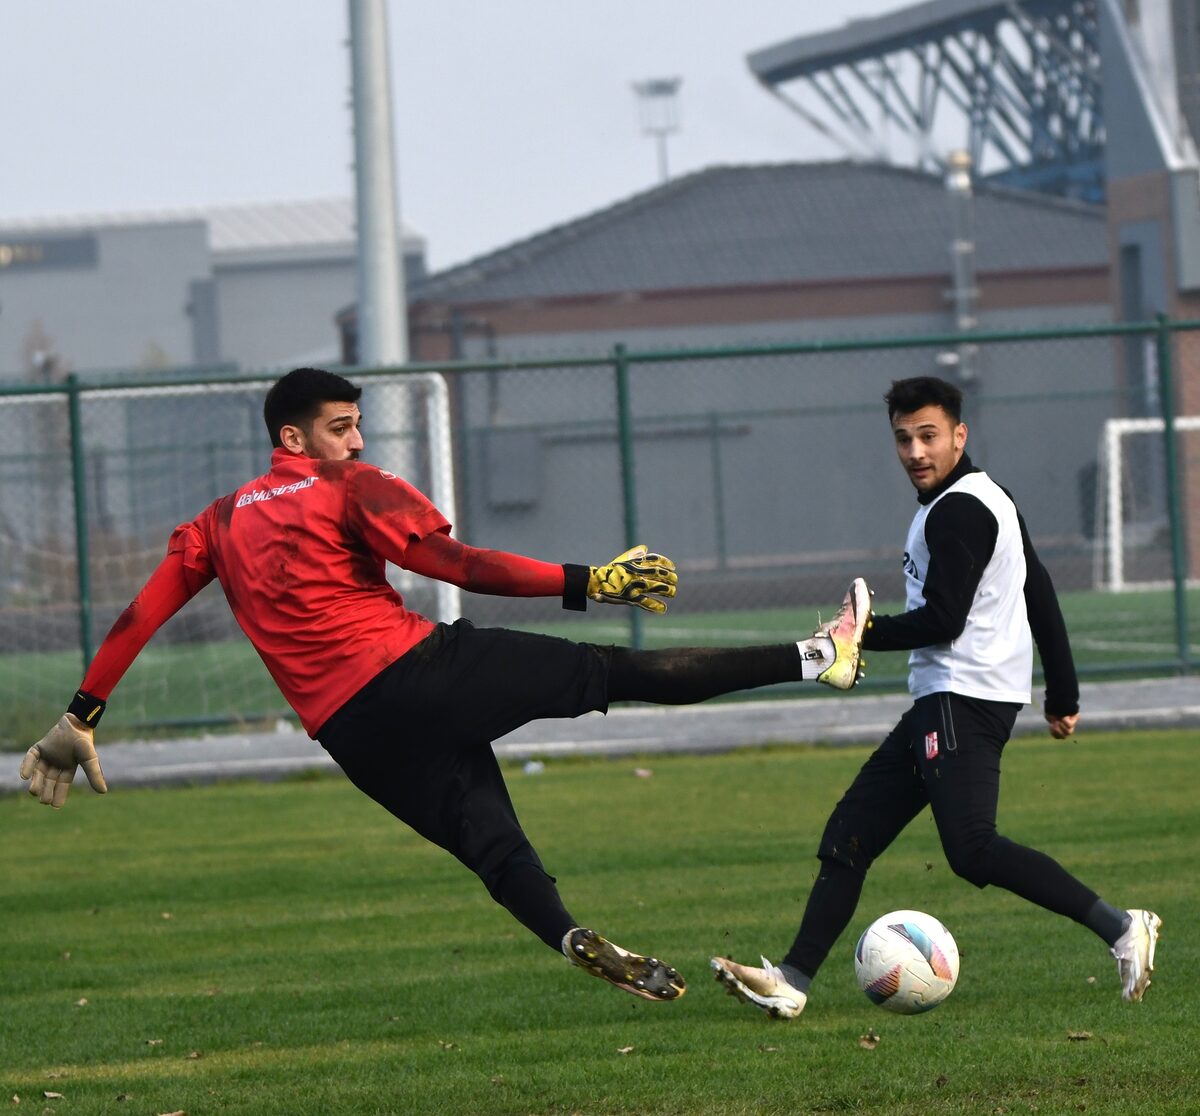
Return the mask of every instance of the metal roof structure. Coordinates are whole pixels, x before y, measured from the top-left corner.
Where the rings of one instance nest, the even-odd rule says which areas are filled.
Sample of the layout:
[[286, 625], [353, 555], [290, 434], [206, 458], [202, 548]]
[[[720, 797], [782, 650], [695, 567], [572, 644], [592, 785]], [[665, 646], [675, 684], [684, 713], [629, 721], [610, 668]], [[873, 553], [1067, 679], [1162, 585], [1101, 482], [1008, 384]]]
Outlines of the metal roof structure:
[[1096, 0], [927, 0], [885, 15], [850, 22], [840, 29], [799, 37], [749, 55], [749, 68], [763, 85], [818, 130], [861, 158], [890, 159], [897, 138], [910, 148], [906, 161], [928, 170], [942, 170], [948, 146], [968, 151], [975, 169], [996, 182], [1096, 202], [1103, 201], [1105, 128], [1100, 81], [1099, 13]]
[[[951, 219], [947, 191], [940, 176], [889, 165], [829, 162], [714, 167], [675, 179], [599, 211], [427, 277], [410, 287], [410, 301], [456, 304], [525, 298], [548, 298], [802, 282], [949, 274]], [[1108, 247], [1103, 208], [1033, 193], [984, 185], [975, 194], [976, 263], [980, 271], [1010, 271], [1108, 266]]]

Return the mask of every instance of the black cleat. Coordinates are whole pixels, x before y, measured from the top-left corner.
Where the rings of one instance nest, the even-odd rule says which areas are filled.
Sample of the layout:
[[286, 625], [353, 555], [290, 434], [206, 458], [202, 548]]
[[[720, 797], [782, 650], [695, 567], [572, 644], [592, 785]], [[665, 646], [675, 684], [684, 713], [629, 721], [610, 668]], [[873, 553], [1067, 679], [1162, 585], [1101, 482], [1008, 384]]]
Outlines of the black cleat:
[[593, 975], [637, 996], [656, 1001], [675, 1000], [686, 992], [686, 982], [677, 970], [652, 957], [646, 957], [626, 951], [590, 929], [574, 928], [563, 937], [562, 951], [569, 960]]

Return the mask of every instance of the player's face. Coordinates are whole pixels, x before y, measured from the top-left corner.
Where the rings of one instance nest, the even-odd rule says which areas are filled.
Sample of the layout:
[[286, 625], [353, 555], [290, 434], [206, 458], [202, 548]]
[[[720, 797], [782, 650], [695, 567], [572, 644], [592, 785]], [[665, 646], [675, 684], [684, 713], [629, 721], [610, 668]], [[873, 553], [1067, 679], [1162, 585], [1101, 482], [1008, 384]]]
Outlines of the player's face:
[[891, 421], [898, 458], [915, 488], [920, 492], [927, 492], [941, 484], [956, 466], [961, 458], [967, 437], [966, 424], [955, 423], [953, 417], [940, 406], [930, 405], [908, 414], [896, 414]]
[[287, 438], [288, 431], [295, 431], [296, 452], [321, 460], [357, 460], [364, 445], [360, 430], [361, 414], [355, 403], [326, 401], [308, 429], [297, 427], [284, 427], [284, 445], [293, 449]]

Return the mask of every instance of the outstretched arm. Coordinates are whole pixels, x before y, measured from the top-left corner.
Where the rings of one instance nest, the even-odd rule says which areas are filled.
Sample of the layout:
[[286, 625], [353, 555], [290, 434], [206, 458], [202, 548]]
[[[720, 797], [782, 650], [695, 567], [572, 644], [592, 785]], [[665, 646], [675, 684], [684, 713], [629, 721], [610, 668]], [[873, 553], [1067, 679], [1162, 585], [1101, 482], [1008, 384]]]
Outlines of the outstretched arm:
[[156, 631], [211, 579], [211, 575], [199, 577], [186, 566], [183, 550], [171, 550], [155, 570], [134, 599], [113, 624], [89, 666], [81, 687], [84, 692], [105, 701], [139, 653]]
[[422, 575], [451, 583], [473, 592], [516, 597], [562, 596], [564, 609], [584, 610], [587, 598], [603, 602], [635, 604], [652, 611], [665, 612], [666, 604], [658, 598], [675, 596], [677, 576], [669, 558], [648, 553], [645, 547], [636, 547], [601, 567], [553, 564], [507, 552], [474, 548], [440, 531], [409, 544], [404, 557], [404, 567]]
[[173, 537], [172, 548], [131, 603], [113, 625], [91, 663], [82, 684], [67, 711], [47, 734], [29, 749], [20, 766], [20, 778], [30, 780], [29, 791], [43, 803], [59, 808], [64, 804], [78, 767], [82, 766], [90, 784], [98, 794], [108, 790], [94, 744], [94, 730], [104, 710], [107, 697], [154, 632], [211, 578], [211, 572], [199, 571], [189, 562], [184, 549], [175, 549]]
[[583, 611], [587, 600], [635, 605], [660, 614], [666, 610], [664, 598], [675, 597], [677, 578], [673, 562], [639, 545], [602, 566], [547, 563], [507, 552], [475, 548], [450, 537], [450, 523], [422, 493], [394, 474], [370, 466], [354, 470], [348, 479], [347, 526], [377, 554], [405, 569], [479, 593], [519, 597], [563, 596], [563, 608]]
[[438, 531], [409, 544], [403, 558], [404, 567], [423, 576], [450, 583], [472, 592], [513, 597], [547, 597], [563, 595], [565, 583], [564, 566], [545, 562], [504, 551], [475, 548]]

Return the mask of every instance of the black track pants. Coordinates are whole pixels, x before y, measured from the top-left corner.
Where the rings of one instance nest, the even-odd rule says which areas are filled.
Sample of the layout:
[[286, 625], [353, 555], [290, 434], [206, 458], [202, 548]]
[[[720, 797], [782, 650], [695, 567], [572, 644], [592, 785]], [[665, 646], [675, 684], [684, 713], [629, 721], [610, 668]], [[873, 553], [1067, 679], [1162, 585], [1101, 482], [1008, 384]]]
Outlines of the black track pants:
[[1020, 706], [941, 693], [918, 699], [879, 748], [868, 759], [828, 820], [818, 852], [822, 867], [809, 897], [798, 936], [784, 961], [813, 976], [854, 914], [867, 870], [926, 804], [930, 805], [946, 858], [954, 873], [979, 887], [997, 885], [1049, 910], [1082, 923], [1098, 897], [1047, 855], [1008, 840], [996, 831], [1001, 757]]

